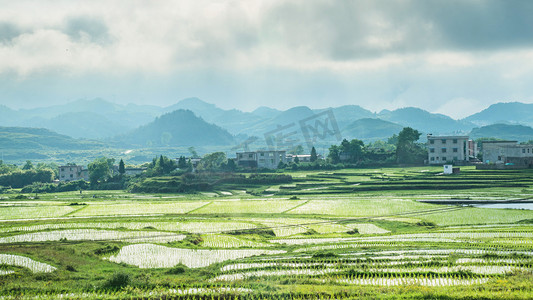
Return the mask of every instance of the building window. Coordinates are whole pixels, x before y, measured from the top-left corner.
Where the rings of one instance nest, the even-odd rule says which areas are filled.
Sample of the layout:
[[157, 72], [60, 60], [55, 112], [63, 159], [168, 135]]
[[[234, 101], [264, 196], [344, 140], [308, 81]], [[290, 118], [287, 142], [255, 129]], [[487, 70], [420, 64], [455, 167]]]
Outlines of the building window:
[[443, 139], [441, 140], [442, 144], [446, 144], [446, 139]]
[[458, 148], [453, 148], [453, 152], [456, 153], [458, 152]]
[[522, 153], [525, 153], [526, 151], [526, 149], [522, 149]]
[[447, 160], [446, 157], [442, 157], [442, 161], [446, 162], [445, 161]]
[[442, 148], [441, 151], [442, 153], [446, 153], [446, 151], [447, 153], [446, 148]]
[[271, 164], [274, 164], [274, 159], [271, 159]]
[[433, 148], [428, 149], [430, 150], [430, 153], [434, 153], [435, 151], [435, 149]]
[[70, 178], [73, 178], [73, 174], [70, 174]]
[[433, 161], [435, 160], [435, 157], [431, 157], [430, 160]]
[[455, 161], [458, 161], [458, 157], [454, 156], [456, 157], [453, 157], [454, 162]]
[[498, 160], [500, 161], [501, 160], [501, 156], [498, 156]]
[[430, 144], [434, 144], [434, 140], [429, 140]]
[[457, 139], [453, 139], [453, 143], [456, 144], [458, 143], [458, 140]]
[[265, 153], [260, 153], [260, 157], [261, 155], [263, 158], [264, 154]]
[[253, 154], [250, 154], [249, 153], [248, 158], [252, 159], [250, 158], [253, 158]]

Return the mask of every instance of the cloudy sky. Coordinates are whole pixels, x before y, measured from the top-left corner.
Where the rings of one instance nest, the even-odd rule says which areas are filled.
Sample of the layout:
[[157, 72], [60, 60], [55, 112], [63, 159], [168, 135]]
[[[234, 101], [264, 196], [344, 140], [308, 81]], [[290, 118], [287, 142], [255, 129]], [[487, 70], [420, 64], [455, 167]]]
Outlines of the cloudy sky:
[[195, 96], [224, 108], [236, 108], [249, 111], [263, 105], [282, 109], [303, 104], [314, 108], [354, 104], [376, 111], [407, 106], [414, 106], [460, 118], [498, 102], [519, 101], [533, 104], [533, 0], [419, 0], [356, 1], [308, 0], [291, 1], [267, 0], [226, 1], [219, 0], [137, 1], [89, 0], [85, 1], [0, 0], [0, 103], [14, 108], [42, 106], [98, 97], [119, 103], [170, 105], [183, 98]]

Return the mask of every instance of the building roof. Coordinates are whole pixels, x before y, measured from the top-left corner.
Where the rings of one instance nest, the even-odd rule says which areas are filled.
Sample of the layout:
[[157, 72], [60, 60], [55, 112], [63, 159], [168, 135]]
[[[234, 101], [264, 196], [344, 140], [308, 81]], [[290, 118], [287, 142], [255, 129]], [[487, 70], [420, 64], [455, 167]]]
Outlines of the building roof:
[[481, 143], [518, 143], [518, 141], [502, 140], [498, 141], [481, 141]]
[[428, 134], [427, 137], [428, 139], [432, 138], [437, 139], [449, 138], [464, 139], [469, 139], [469, 136], [449, 136], [451, 135], [445, 136], [440, 136]]

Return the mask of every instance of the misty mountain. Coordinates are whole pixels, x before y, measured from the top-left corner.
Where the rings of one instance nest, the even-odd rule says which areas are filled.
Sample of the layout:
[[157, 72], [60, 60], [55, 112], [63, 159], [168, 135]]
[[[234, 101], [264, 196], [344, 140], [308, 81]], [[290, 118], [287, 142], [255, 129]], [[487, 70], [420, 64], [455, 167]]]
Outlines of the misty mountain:
[[413, 128], [426, 133], [441, 134], [465, 133], [472, 129], [475, 125], [467, 121], [459, 121], [452, 119], [452, 118], [442, 114], [435, 114], [418, 108], [410, 107], [403, 108], [392, 111], [383, 111], [378, 114], [377, 118]]
[[368, 118], [364, 118], [355, 121], [350, 124], [341, 130], [342, 137], [349, 140], [354, 139], [358, 139], [362, 140], [366, 142], [379, 140], [383, 140], [385, 141], [390, 137], [395, 134], [397, 134], [403, 129], [402, 125], [397, 124], [379, 119]]
[[498, 123], [508, 123], [521, 124], [533, 126], [533, 104], [528, 104], [517, 102], [511, 102], [509, 103], [498, 103], [492, 105], [480, 112], [472, 115], [464, 119], [477, 125], [481, 126]]
[[515, 140], [521, 142], [526, 141], [533, 140], [533, 128], [528, 126], [520, 125], [498, 124], [491, 125], [485, 126], [479, 128], [475, 128], [469, 133], [470, 138], [475, 139], [486, 137], [497, 138], [507, 140]]
[[186, 110], [177, 110], [158, 117], [153, 121], [126, 134], [118, 136], [112, 139], [114, 143], [122, 146], [127, 145], [142, 147], [191, 146], [206, 146], [227, 145], [233, 143], [233, 136], [225, 130], [215, 125], [208, 123], [201, 118], [197, 117], [192, 111]]
[[75, 137], [84, 138], [99, 138], [110, 137], [120, 133], [124, 133], [154, 120], [154, 118], [162, 113], [163, 109], [155, 106], [130, 104], [126, 105], [120, 105], [101, 99], [93, 99], [91, 100], [79, 100], [62, 105], [58, 105], [29, 109], [13, 110], [4, 106], [0, 106], [0, 126], [15, 126], [26, 127], [45, 128]]
[[264, 120], [248, 128], [244, 128], [240, 133], [262, 137], [264, 137], [265, 133], [269, 133], [278, 129], [279, 128], [286, 128], [284, 132], [290, 131], [288, 132], [298, 131], [300, 127], [299, 121], [314, 115], [314, 113], [309, 107], [303, 106], [297, 106], [282, 112], [281, 112], [272, 118]]
[[238, 134], [246, 128], [258, 123], [262, 120], [252, 113], [243, 112], [237, 109], [225, 110], [220, 108], [213, 104], [208, 103], [197, 98], [186, 98], [171, 106], [165, 108], [164, 111], [169, 112], [180, 109], [185, 110], [189, 110], [206, 121], [210, 123], [216, 124], [227, 130], [233, 134]]
[[60, 115], [47, 120], [48, 119], [37, 118], [30, 120], [28, 123], [35, 126], [49, 129], [61, 134], [67, 135], [76, 138], [103, 138], [113, 136], [118, 133], [125, 132], [132, 129], [131, 125], [127, 126], [121, 124], [131, 124], [126, 122], [115, 121], [115, 117], [111, 119], [99, 114], [92, 112], [73, 112]]
[[0, 127], [0, 149], [13, 149], [36, 150], [49, 149], [72, 150], [82, 150], [98, 148], [105, 146], [102, 143], [95, 141], [76, 139], [46, 129], [40, 128], [10, 127]]
[[346, 105], [338, 107], [323, 109], [316, 109], [312, 111], [318, 114], [322, 112], [330, 110], [333, 112], [334, 116], [339, 128], [343, 128], [356, 120], [367, 118], [376, 118], [376, 114], [372, 112], [357, 105]]
[[252, 115], [253, 114], [264, 119], [269, 119], [273, 118], [281, 113], [281, 111], [276, 109], [264, 106], [262, 106], [252, 111]]

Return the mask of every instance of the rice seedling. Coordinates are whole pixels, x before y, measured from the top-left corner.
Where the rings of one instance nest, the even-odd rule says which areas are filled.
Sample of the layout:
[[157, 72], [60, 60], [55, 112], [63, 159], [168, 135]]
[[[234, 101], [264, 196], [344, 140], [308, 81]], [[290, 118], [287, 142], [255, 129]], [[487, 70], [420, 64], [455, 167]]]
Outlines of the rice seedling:
[[[50, 265], [36, 261], [24, 256], [8, 254], [0, 254], [0, 264], [2, 264], [27, 268], [31, 271], [35, 273], [43, 272], [46, 273], [52, 272], [57, 269]], [[12, 271], [3, 271], [4, 275], [12, 273]]]
[[118, 263], [125, 263], [143, 268], [169, 268], [181, 263], [191, 268], [196, 268], [208, 266], [214, 263], [220, 262], [264, 254], [268, 255], [284, 253], [285, 251], [281, 250], [273, 251], [256, 249], [236, 250], [201, 250], [181, 249], [149, 244], [136, 244], [123, 247], [117, 255], [110, 256], [108, 260]]

